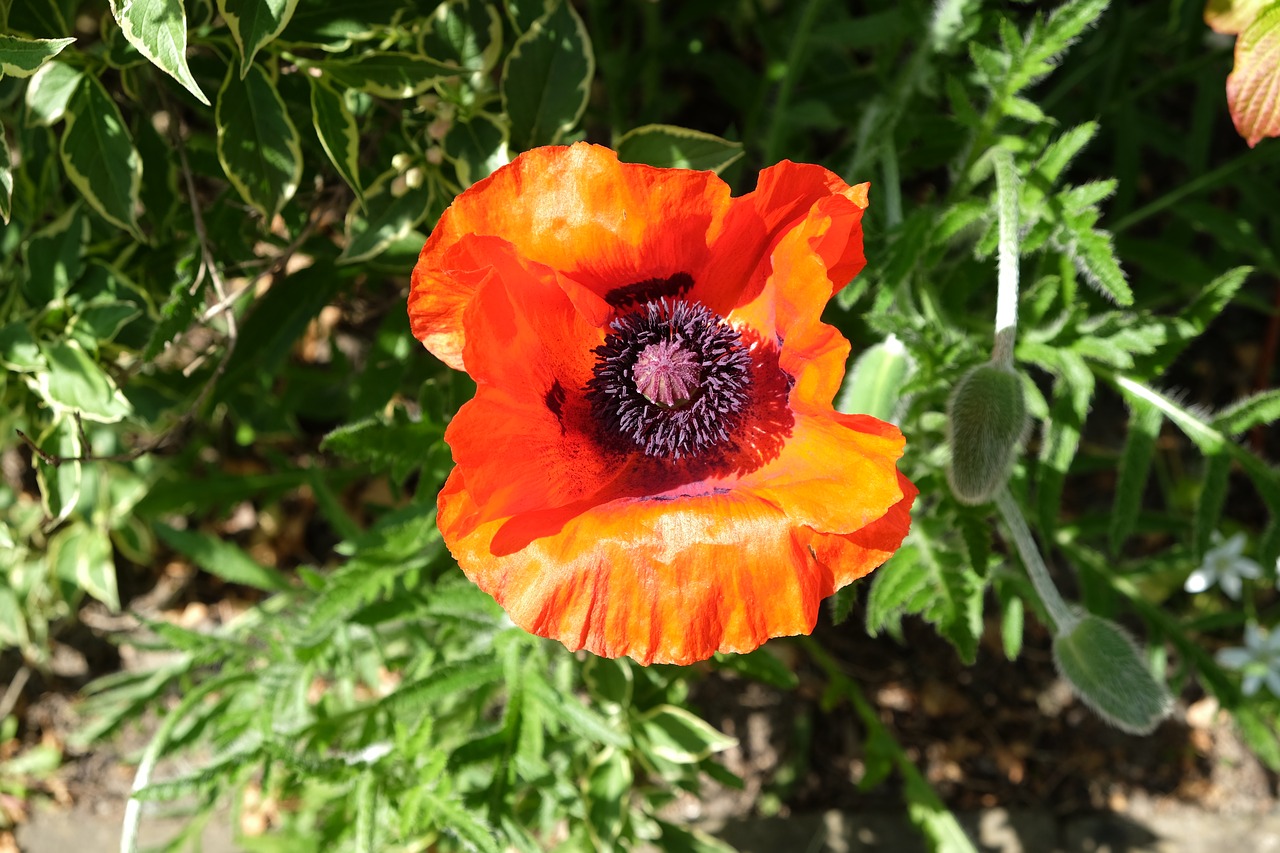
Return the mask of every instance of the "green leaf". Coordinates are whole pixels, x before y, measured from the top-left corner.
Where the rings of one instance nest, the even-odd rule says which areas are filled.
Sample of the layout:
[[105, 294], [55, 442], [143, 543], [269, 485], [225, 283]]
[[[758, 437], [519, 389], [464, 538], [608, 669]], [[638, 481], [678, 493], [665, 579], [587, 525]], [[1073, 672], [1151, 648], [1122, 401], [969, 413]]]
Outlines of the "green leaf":
[[445, 155], [454, 165], [460, 183], [466, 187], [486, 177], [509, 161], [508, 141], [506, 127], [496, 118], [486, 113], [479, 113], [464, 122], [454, 122], [442, 142]]
[[435, 181], [425, 176], [416, 188], [400, 181], [400, 170], [392, 169], [378, 178], [368, 189], [363, 210], [358, 202], [353, 202], [347, 213], [345, 224], [347, 244], [338, 262], [342, 264], [351, 264], [366, 260], [380, 254], [394, 243], [410, 234], [413, 228], [431, 214], [435, 190]]
[[624, 162], [641, 163], [657, 167], [709, 170], [719, 173], [744, 155], [743, 146], [741, 142], [732, 142], [711, 134], [671, 125], [651, 124], [630, 130], [617, 140], [616, 147], [619, 159]]
[[229, 28], [241, 55], [241, 78], [246, 76], [256, 54], [261, 48], [279, 36], [291, 19], [298, 4], [298, 0], [217, 0], [217, 6]]
[[29, 643], [29, 635], [24, 610], [16, 593], [6, 585], [0, 582], [0, 647], [21, 647]]
[[1088, 218], [1084, 219], [1070, 215], [1063, 221], [1063, 230], [1055, 239], [1055, 245], [1068, 256], [1085, 280], [1103, 295], [1122, 307], [1133, 305], [1133, 295], [1125, 276], [1118, 263], [1110, 234], [1093, 228]]
[[596, 849], [605, 850], [613, 848], [623, 830], [629, 809], [628, 801], [634, 779], [631, 763], [627, 755], [617, 749], [609, 748], [597, 754], [589, 764], [584, 786], [587, 803], [587, 817]]
[[1280, 419], [1280, 389], [1272, 388], [1240, 400], [1221, 411], [1213, 419], [1213, 426], [1224, 434], [1235, 436], [1259, 426], [1268, 425]]
[[1149, 734], [1169, 712], [1173, 703], [1166, 686], [1157, 682], [1141, 658], [1134, 642], [1119, 626], [1092, 614], [1084, 614], [1075, 625], [1054, 638], [1053, 655], [1059, 671], [1069, 681], [1079, 697], [1105, 721], [1126, 732], [1142, 735]]
[[585, 25], [568, 0], [561, 0], [552, 10], [538, 20], [515, 43], [504, 65], [501, 82], [503, 108], [510, 121], [512, 146], [517, 151], [557, 142], [576, 125], [586, 107], [595, 67], [594, 55]]
[[1158, 436], [1165, 417], [1160, 410], [1147, 401], [1137, 398], [1130, 398], [1131, 413], [1124, 450], [1119, 465], [1109, 529], [1109, 540], [1112, 553], [1116, 554], [1133, 529], [1142, 506], [1144, 493]]
[[138, 239], [143, 239], [136, 223], [142, 172], [141, 161], [120, 111], [96, 77], [87, 74], [81, 80], [65, 112], [66, 123], [61, 140], [61, 158], [68, 178], [97, 212], [110, 222], [129, 231]]
[[1058, 351], [1056, 359], [1058, 371], [1049, 418], [1045, 425], [1039, 460], [1039, 477], [1037, 485], [1037, 507], [1042, 531], [1050, 532], [1056, 529], [1066, 475], [1078, 450], [1083, 425], [1087, 416], [1095, 385], [1093, 373], [1079, 356], [1068, 351]]
[[60, 530], [51, 540], [49, 546], [49, 562], [57, 577], [74, 585], [106, 605], [111, 611], [116, 612], [120, 607], [115, 568], [110, 540], [106, 528], [77, 523]]
[[631, 745], [628, 736], [617, 729], [597, 712], [585, 706], [576, 696], [560, 694], [554, 690], [541, 678], [529, 679], [526, 689], [528, 697], [537, 701], [545, 710], [548, 719], [557, 721], [570, 731], [594, 743], [623, 747]]
[[211, 104], [192, 75], [186, 60], [187, 40], [187, 27], [185, 10], [182, 0], [110, 0], [111, 11], [127, 40], [152, 63], [176, 80], [204, 105]]
[[381, 417], [376, 417], [337, 428], [322, 439], [321, 450], [334, 452], [369, 467], [373, 471], [390, 470], [393, 481], [402, 483], [409, 474], [423, 464], [428, 449], [443, 438], [443, 426], [427, 421], [412, 421], [403, 408], [397, 408], [391, 420]]
[[75, 38], [43, 39], [28, 39], [0, 33], [0, 77], [7, 75], [23, 78], [30, 76], [47, 61], [58, 54], [68, 45], [74, 42]]
[[512, 24], [517, 33], [522, 34], [528, 31], [538, 19], [545, 15], [554, 0], [503, 0], [503, 5]]
[[1145, 402], [1159, 410], [1177, 426], [1207, 455], [1217, 454], [1227, 442], [1224, 436], [1213, 427], [1210, 417], [1193, 407], [1185, 406], [1168, 396], [1126, 376], [1116, 376], [1115, 382], [1128, 399], [1133, 401]]
[[28, 114], [28, 124], [50, 126], [61, 120], [84, 74], [65, 62], [55, 61], [42, 66], [28, 82], [25, 98]]
[[292, 586], [278, 570], [261, 564], [236, 545], [209, 534], [197, 531], [178, 529], [162, 522], [157, 522], [154, 527], [157, 534], [167, 545], [191, 558], [197, 566], [231, 583], [241, 584], [270, 592], [283, 592], [291, 590]]
[[80, 277], [84, 269], [82, 250], [85, 239], [85, 221], [81, 213], [81, 205], [72, 206], [32, 236], [24, 247], [24, 259], [26, 263], [26, 278], [23, 282], [23, 293], [29, 304], [40, 307], [63, 300], [70, 288]]
[[1068, 129], [1045, 148], [1033, 167], [1033, 171], [1041, 177], [1050, 185], [1056, 184], [1058, 179], [1072, 161], [1096, 135], [1100, 126], [1095, 122], [1090, 121]]
[[672, 705], [660, 705], [637, 718], [640, 732], [648, 742], [650, 752], [660, 758], [680, 764], [694, 764], [716, 753], [735, 746], [738, 739], [723, 734], [708, 723], [685, 709]]
[[240, 79], [230, 67], [218, 95], [215, 113], [218, 158], [228, 178], [243, 198], [269, 222], [296, 191], [303, 170], [299, 135], [288, 114], [286, 106], [272, 81], [259, 65], [251, 65], [246, 75]]
[[13, 180], [11, 165], [11, 157], [7, 142], [4, 126], [0, 122], [0, 217], [6, 225], [10, 222], [12, 200]]
[[176, 275], [168, 298], [160, 308], [159, 319], [143, 353], [143, 360], [150, 362], [158, 355], [180, 334], [192, 324], [197, 307], [200, 303], [207, 283], [202, 277], [198, 285], [187, 275]]
[[85, 419], [105, 423], [114, 423], [126, 417], [131, 411], [129, 404], [110, 377], [82, 348], [77, 342], [68, 340], [43, 344], [42, 351], [49, 368], [47, 373], [38, 374], [35, 380], [36, 390], [56, 411], [81, 414]]
[[35, 372], [45, 369], [46, 365], [35, 338], [27, 324], [19, 320], [0, 328], [0, 366], [15, 372]]
[[428, 25], [420, 40], [420, 52], [434, 59], [450, 63], [473, 72], [486, 73], [495, 67], [501, 54], [502, 44], [502, 17], [496, 5], [488, 0], [449, 0], [437, 7], [428, 20]]
[[50, 520], [47, 524], [56, 525], [69, 517], [80, 501], [84, 482], [83, 473], [83, 464], [76, 460], [85, 452], [80, 440], [80, 432], [71, 416], [60, 416], [40, 435], [38, 443], [45, 452], [60, 457], [64, 461], [59, 465], [40, 464], [37, 468], [37, 481], [43, 508]]
[[842, 413], [865, 413], [885, 421], [892, 418], [901, 399], [901, 391], [913, 370], [913, 363], [902, 342], [892, 335], [888, 339], [870, 346], [858, 356], [847, 376], [836, 403], [836, 410]]
[[[799, 684], [799, 679], [795, 672], [775, 654], [765, 646], [747, 654], [719, 653], [715, 655], [716, 665], [720, 668], [731, 670], [754, 680], [785, 690], [794, 690]], [[852, 589], [851, 584], [844, 589]]]
[[1225, 450], [1206, 456], [1206, 466], [1199, 496], [1196, 505], [1193, 528], [1193, 557], [1197, 562], [1201, 561], [1210, 544], [1212, 532], [1217, 531], [1227, 493], [1232, 463], [1232, 458]]
[[351, 187], [359, 204], [364, 205], [363, 191], [359, 173], [359, 130], [358, 125], [343, 93], [336, 91], [321, 77], [309, 77], [313, 125], [324, 150], [341, 177]]
[[1004, 603], [1001, 619], [1001, 633], [1002, 647], [1007, 659], [1011, 661], [1016, 660], [1021, 650], [1024, 634], [1024, 605], [1022, 599], [1015, 595], [1011, 595]]
[[466, 69], [418, 55], [403, 53], [370, 51], [350, 60], [326, 60], [315, 65], [342, 87], [356, 89], [380, 97], [391, 99], [406, 99], [415, 97], [429, 90], [442, 79], [462, 75]]

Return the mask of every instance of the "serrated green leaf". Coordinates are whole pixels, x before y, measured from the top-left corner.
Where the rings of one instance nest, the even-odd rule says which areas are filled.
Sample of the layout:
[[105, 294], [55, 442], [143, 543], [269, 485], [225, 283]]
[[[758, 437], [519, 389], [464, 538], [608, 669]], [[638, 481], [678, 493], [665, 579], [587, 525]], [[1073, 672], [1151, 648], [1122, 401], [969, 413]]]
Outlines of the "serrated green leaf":
[[1116, 376], [1115, 381], [1125, 395], [1132, 401], [1144, 402], [1153, 406], [1160, 411], [1176, 425], [1207, 455], [1217, 454], [1226, 443], [1225, 437], [1213, 427], [1209, 416], [1198, 411], [1193, 407], [1184, 406], [1168, 396], [1126, 376]]
[[361, 54], [350, 60], [328, 60], [315, 64], [327, 75], [342, 86], [359, 90], [380, 97], [391, 99], [413, 98], [429, 90], [442, 79], [459, 76], [465, 73], [465, 69], [424, 56], [402, 53], [373, 51]]
[[714, 135], [672, 125], [650, 124], [630, 130], [617, 140], [616, 147], [620, 161], [645, 164], [657, 167], [708, 170], [719, 173], [743, 156], [743, 145]]
[[69, 340], [42, 344], [41, 348], [49, 369], [32, 380], [37, 391], [55, 411], [80, 414], [84, 419], [105, 423], [114, 423], [127, 416], [132, 409], [111, 378], [83, 349], [77, 342]]
[[1004, 112], [1006, 116], [1031, 124], [1036, 125], [1046, 121], [1048, 117], [1038, 105], [1027, 99], [1015, 96], [1007, 99], [1003, 104]]
[[84, 591], [107, 606], [113, 612], [119, 611], [120, 607], [115, 568], [110, 541], [105, 528], [75, 523], [58, 532], [50, 541], [49, 562], [56, 576]]
[[151, 62], [178, 82], [203, 104], [210, 105], [209, 101], [192, 75], [186, 60], [187, 40], [187, 26], [185, 9], [182, 0], [110, 0], [111, 11], [126, 39]]
[[1112, 553], [1117, 554], [1134, 527], [1143, 503], [1143, 497], [1159, 433], [1165, 416], [1148, 401], [1130, 397], [1130, 417], [1124, 450], [1118, 467], [1117, 480], [1109, 527], [1109, 540]]
[[359, 171], [359, 130], [357, 122], [342, 93], [337, 92], [321, 77], [309, 77], [313, 125], [323, 148], [338, 173], [353, 191], [359, 204], [365, 204]]
[[166, 544], [190, 558], [200, 568], [229, 582], [249, 586], [269, 592], [285, 592], [293, 587], [278, 570], [261, 564], [236, 545], [206, 533], [190, 530], [181, 530], [159, 521], [155, 526], [155, 532]]
[[398, 409], [391, 422], [378, 416], [340, 427], [326, 435], [321, 444], [321, 450], [331, 451], [368, 466], [375, 471], [390, 469], [393, 481], [400, 482], [424, 463], [428, 449], [443, 438], [443, 426], [426, 421], [411, 421], [402, 409]]
[[479, 657], [438, 667], [427, 676], [402, 685], [393, 692], [377, 702], [377, 710], [396, 716], [411, 714], [420, 715], [434, 703], [460, 692], [477, 690], [500, 681], [503, 676], [502, 665], [492, 659], [491, 652]]
[[1072, 161], [1095, 136], [1099, 128], [1098, 123], [1090, 121], [1068, 129], [1047, 146], [1033, 167], [1033, 171], [1041, 177], [1050, 185], [1056, 184], [1058, 179]]
[[62, 162], [68, 178], [95, 210], [111, 223], [127, 230], [141, 240], [137, 219], [142, 170], [141, 161], [120, 111], [96, 77], [87, 74], [81, 80], [67, 108], [60, 150]]
[[838, 590], [829, 600], [832, 624], [838, 626], [847, 621], [858, 598], [858, 587], [850, 584]]
[[435, 791], [424, 790], [420, 793], [424, 802], [435, 818], [437, 826], [443, 831], [458, 838], [462, 842], [480, 853], [502, 853], [503, 849], [496, 839], [499, 837], [493, 828], [474, 816], [472, 811], [459, 802], [441, 797]]
[[416, 187], [398, 182], [400, 171], [393, 169], [378, 178], [368, 189], [363, 210], [358, 202], [353, 202], [347, 212], [345, 227], [347, 243], [338, 262], [344, 265], [367, 260], [381, 253], [394, 243], [410, 234], [413, 228], [431, 214], [436, 184], [428, 174]]
[[545, 708], [547, 719], [556, 721], [571, 731], [594, 743], [627, 748], [630, 743], [628, 736], [616, 728], [597, 712], [585, 706], [576, 696], [559, 694], [541, 679], [531, 679], [527, 686], [527, 694]]
[[1213, 426], [1224, 434], [1235, 436], [1259, 426], [1268, 425], [1280, 419], [1280, 389], [1273, 389], [1263, 391], [1240, 400], [1215, 415], [1213, 419]]
[[241, 78], [245, 76], [257, 52], [281, 34], [296, 10], [299, 0], [217, 0], [217, 5], [232, 34], [241, 55]]
[[7, 75], [22, 78], [28, 77], [50, 59], [62, 51], [65, 47], [74, 42], [75, 38], [43, 39], [28, 39], [6, 34], [0, 33], [0, 77]]
[[450, 0], [436, 7], [428, 21], [428, 25], [420, 40], [420, 49], [423, 54], [437, 60], [452, 64], [476, 73], [486, 73], [496, 66], [502, 50], [502, 22], [501, 13], [494, 3], [483, 0]]
[[1133, 305], [1133, 295], [1125, 276], [1118, 263], [1110, 234], [1092, 227], [1070, 216], [1063, 221], [1063, 230], [1053, 241], [1071, 260], [1084, 279], [1103, 295], [1122, 307]]
[[61, 120], [73, 95], [79, 86], [83, 73], [67, 63], [57, 61], [44, 64], [28, 82], [25, 97], [28, 124], [50, 126]]
[[560, 0], [551, 11], [539, 19], [515, 42], [503, 68], [501, 86], [504, 111], [509, 118], [511, 144], [516, 151], [558, 142], [576, 125], [586, 107], [595, 67], [594, 55], [586, 28], [578, 14], [567, 0]]
[[302, 159], [299, 136], [284, 102], [266, 71], [257, 65], [252, 65], [242, 80], [231, 67], [218, 93], [215, 114], [218, 158], [228, 178], [244, 200], [270, 221], [295, 193], [302, 174]]
[[454, 165], [460, 183], [466, 187], [486, 177], [510, 161], [506, 127], [497, 119], [485, 113], [480, 113], [464, 122], [455, 122], [441, 142], [446, 156]]

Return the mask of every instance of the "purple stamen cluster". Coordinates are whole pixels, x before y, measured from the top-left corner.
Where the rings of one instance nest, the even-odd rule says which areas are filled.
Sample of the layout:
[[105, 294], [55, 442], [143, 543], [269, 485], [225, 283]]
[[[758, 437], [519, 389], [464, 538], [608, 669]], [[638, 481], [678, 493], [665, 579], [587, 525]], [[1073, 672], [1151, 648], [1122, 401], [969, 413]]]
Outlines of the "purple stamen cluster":
[[614, 320], [603, 344], [596, 348], [597, 364], [586, 388], [594, 413], [606, 431], [626, 438], [649, 456], [677, 459], [692, 457], [729, 442], [749, 399], [751, 356], [737, 331], [700, 303], [660, 298]]

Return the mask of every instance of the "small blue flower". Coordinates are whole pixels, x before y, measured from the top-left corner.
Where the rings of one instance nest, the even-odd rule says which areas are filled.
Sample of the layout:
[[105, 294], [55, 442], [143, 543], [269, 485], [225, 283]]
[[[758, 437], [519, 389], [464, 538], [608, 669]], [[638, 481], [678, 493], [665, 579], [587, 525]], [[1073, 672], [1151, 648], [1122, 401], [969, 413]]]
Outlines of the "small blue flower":
[[1254, 561], [1242, 555], [1247, 539], [1242, 531], [1223, 541], [1220, 533], [1214, 532], [1213, 537], [1215, 545], [1206, 552], [1202, 564], [1188, 576], [1183, 589], [1190, 593], [1202, 592], [1217, 584], [1225, 594], [1234, 600], [1240, 600], [1244, 579], [1258, 579], [1261, 575], [1261, 567]]
[[1223, 666], [1243, 673], [1242, 691], [1248, 696], [1253, 696], [1264, 682], [1273, 695], [1280, 697], [1280, 630], [1264, 633], [1256, 623], [1249, 622], [1245, 629], [1245, 646], [1224, 649], [1218, 652], [1216, 659]]

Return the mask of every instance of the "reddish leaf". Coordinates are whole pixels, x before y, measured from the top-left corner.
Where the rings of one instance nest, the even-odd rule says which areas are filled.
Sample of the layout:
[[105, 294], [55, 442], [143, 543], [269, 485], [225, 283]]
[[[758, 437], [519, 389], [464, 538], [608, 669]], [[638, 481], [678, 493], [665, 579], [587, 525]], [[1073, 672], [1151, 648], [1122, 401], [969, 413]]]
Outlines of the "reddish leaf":
[[1270, 4], [1237, 39], [1234, 68], [1227, 81], [1227, 95], [1230, 112], [1238, 132], [1253, 148], [1262, 138], [1280, 136], [1280, 2]]

